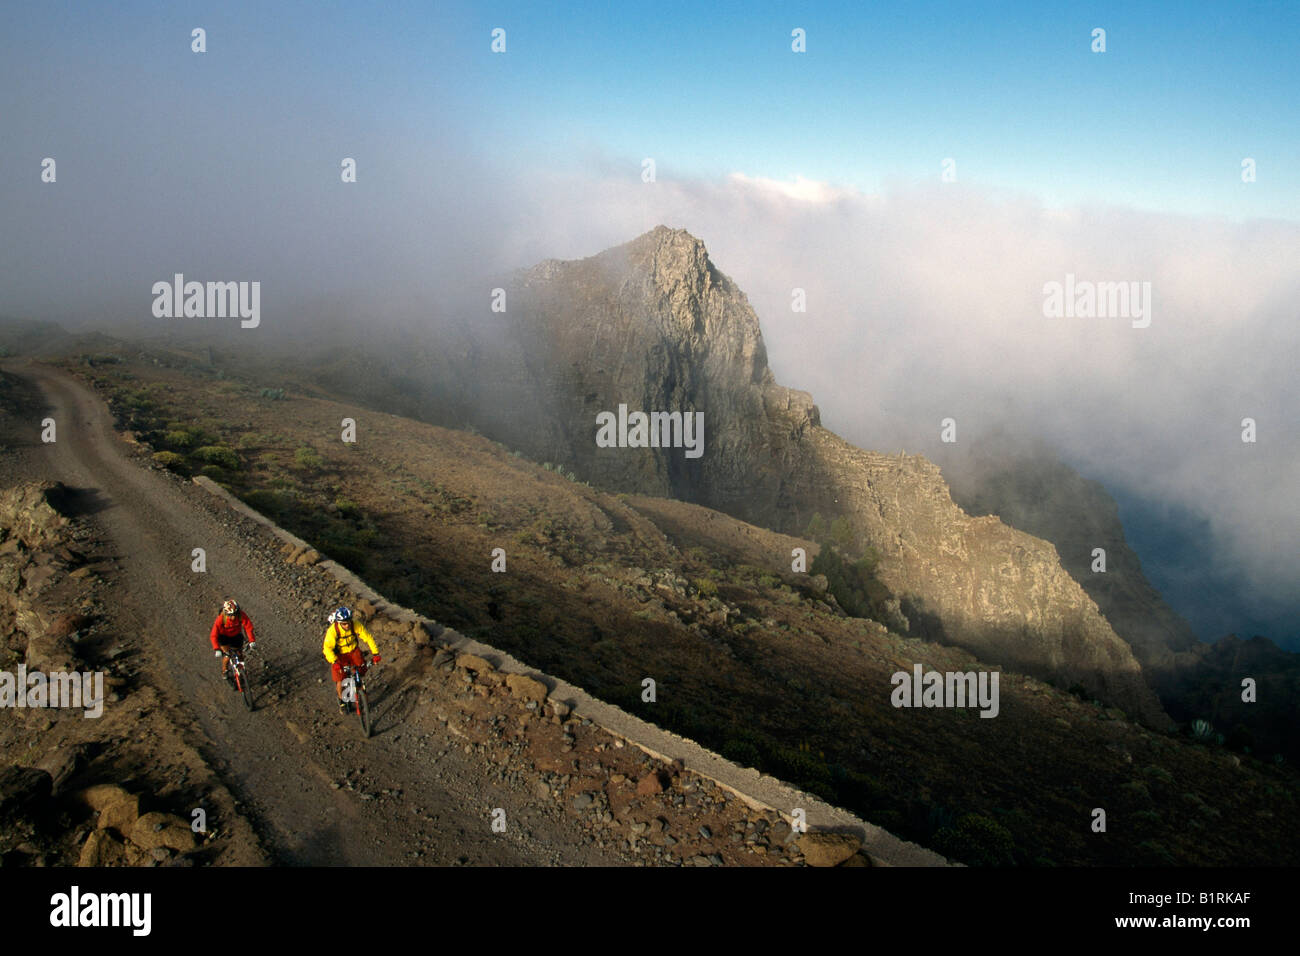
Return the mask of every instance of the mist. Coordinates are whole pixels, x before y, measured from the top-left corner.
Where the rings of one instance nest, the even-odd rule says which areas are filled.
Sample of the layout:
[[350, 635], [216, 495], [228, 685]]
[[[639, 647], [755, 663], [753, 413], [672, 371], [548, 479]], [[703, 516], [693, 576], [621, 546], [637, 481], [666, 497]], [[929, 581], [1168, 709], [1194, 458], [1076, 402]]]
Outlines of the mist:
[[[518, 256], [525, 260], [543, 247], [587, 255], [659, 222], [684, 227], [705, 241], [714, 262], [746, 291], [761, 321], [776, 379], [814, 394], [827, 427], [866, 447], [922, 453], [944, 463], [941, 420], [953, 418], [959, 445], [998, 432], [1046, 440], [1067, 463], [1106, 486], [1145, 533], [1130, 539], [1157, 585], [1173, 585], [1170, 600], [1206, 638], [1253, 627], [1293, 647], [1300, 580], [1295, 558], [1300, 512], [1295, 505], [1300, 448], [1297, 436], [1295, 302], [1300, 300], [1300, 226], [1285, 221], [1197, 219], [1116, 207], [1053, 209], [1030, 198], [955, 184], [896, 184], [883, 195], [869, 196], [810, 182], [783, 184], [737, 175], [724, 180], [644, 183], [626, 176], [567, 184], [557, 176], [544, 212], [531, 211]], [[1097, 282], [1150, 282], [1150, 326], [1121, 317], [1046, 318], [1044, 286], [1070, 275]], [[807, 313], [792, 311], [794, 289], [806, 292]], [[1244, 418], [1256, 423], [1256, 442], [1242, 442]]]
[[[1046, 439], [1069, 464], [1108, 487], [1148, 537], [1130, 538], [1157, 585], [1207, 639], [1229, 625], [1208, 613], [1206, 581], [1219, 607], [1238, 607], [1272, 638], [1296, 647], [1300, 599], [1297, 411], [1295, 305], [1300, 299], [1300, 224], [1285, 220], [1198, 218], [1106, 205], [1048, 207], [1034, 196], [957, 182], [890, 182], [875, 196], [808, 180], [780, 183], [737, 172], [713, 179], [684, 176], [662, 157], [655, 183], [641, 181], [641, 159], [579, 149], [563, 164], [520, 156], [500, 142], [366, 112], [360, 97], [331, 105], [323, 94], [289, 86], [278, 105], [265, 102], [252, 78], [157, 83], [150, 66], [91, 61], [75, 74], [51, 73], [35, 97], [31, 79], [3, 73], [6, 140], [0, 143], [3, 277], [0, 316], [56, 320], [68, 327], [214, 333], [316, 343], [325, 327], [361, 332], [376, 342], [387, 325], [437, 337], [450, 325], [483, 328], [494, 278], [542, 259], [590, 256], [659, 225], [685, 228], [704, 241], [715, 264], [745, 291], [760, 318], [776, 380], [813, 393], [828, 428], [865, 447], [942, 457], [941, 421], [952, 418], [959, 445], [999, 430]], [[261, 281], [262, 327], [239, 331], [237, 320], [152, 319], [150, 286], [179, 272], [196, 281]], [[1044, 286], [1069, 276], [1085, 281], [1151, 283], [1150, 326], [1136, 329], [1128, 318], [1046, 318]], [[57, 184], [39, 180], [44, 155], [58, 159]], [[357, 159], [357, 183], [341, 183], [340, 162]], [[158, 117], [189, 118], [192, 136], [166, 125]], [[1246, 418], [1255, 420], [1256, 442], [1241, 441]], [[796, 288], [806, 294], [806, 312], [792, 311]]]

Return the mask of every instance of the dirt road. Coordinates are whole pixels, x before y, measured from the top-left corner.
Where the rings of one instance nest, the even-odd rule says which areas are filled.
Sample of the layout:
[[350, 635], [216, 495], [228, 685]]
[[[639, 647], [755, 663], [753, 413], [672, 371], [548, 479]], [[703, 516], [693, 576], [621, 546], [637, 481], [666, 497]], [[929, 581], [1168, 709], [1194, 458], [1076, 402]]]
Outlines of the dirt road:
[[[15, 469], [81, 490], [96, 523], [117, 551], [119, 568], [111, 620], [124, 636], [133, 635], [154, 683], [202, 733], [204, 753], [239, 799], [277, 863], [300, 865], [481, 864], [611, 864], [623, 861], [583, 842], [582, 833], [520, 787], [500, 780], [438, 721], [429, 718], [410, 675], [415, 664], [412, 653], [380, 646], [390, 664], [376, 674], [376, 736], [362, 741], [353, 722], [337, 715], [320, 646], [329, 607], [313, 602], [276, 554], [266, 535], [197, 488], [140, 465], [114, 431], [109, 411], [91, 390], [60, 369], [7, 362], [5, 368], [41, 393], [57, 426], [57, 442], [13, 451]], [[221, 682], [206, 636], [222, 599], [234, 595], [254, 619], [259, 643], [252, 666], [260, 700], [258, 710], [247, 714]], [[511, 824], [505, 833], [492, 832], [491, 810], [500, 807]], [[195, 547], [206, 550], [206, 573], [191, 570]]]

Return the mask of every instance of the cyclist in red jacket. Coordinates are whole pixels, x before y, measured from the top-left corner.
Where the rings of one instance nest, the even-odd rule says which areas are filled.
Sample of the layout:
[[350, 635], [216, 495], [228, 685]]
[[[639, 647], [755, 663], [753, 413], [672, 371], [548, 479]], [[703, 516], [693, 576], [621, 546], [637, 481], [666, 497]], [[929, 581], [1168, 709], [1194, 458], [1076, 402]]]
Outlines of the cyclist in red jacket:
[[234, 600], [226, 600], [223, 604], [221, 612], [214, 621], [210, 635], [211, 647], [222, 660], [222, 677], [234, 686], [228, 673], [229, 659], [223, 651], [242, 651], [245, 636], [250, 647], [255, 644], [253, 625], [251, 620], [246, 613], [242, 611]]

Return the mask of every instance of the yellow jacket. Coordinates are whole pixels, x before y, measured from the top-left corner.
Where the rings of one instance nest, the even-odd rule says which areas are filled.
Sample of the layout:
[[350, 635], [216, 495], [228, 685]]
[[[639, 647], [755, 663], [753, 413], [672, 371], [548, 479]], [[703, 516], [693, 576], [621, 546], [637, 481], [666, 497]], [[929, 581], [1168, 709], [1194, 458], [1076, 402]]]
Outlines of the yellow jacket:
[[343, 631], [338, 624], [331, 624], [326, 632], [323, 645], [323, 652], [326, 659], [331, 664], [335, 662], [337, 655], [350, 653], [358, 648], [358, 637], [367, 644], [372, 654], [378, 654], [377, 644], [362, 623], [353, 619], [350, 631]]

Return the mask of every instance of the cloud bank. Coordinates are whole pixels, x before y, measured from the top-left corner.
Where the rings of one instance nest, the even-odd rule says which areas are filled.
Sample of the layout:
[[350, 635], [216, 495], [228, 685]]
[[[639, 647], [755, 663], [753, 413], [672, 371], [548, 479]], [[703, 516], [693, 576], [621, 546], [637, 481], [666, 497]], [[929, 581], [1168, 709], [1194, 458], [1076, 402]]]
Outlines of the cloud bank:
[[[761, 321], [777, 380], [813, 393], [829, 428], [864, 446], [942, 456], [940, 421], [955, 418], [959, 444], [999, 430], [1045, 438], [1076, 468], [1107, 485], [1129, 511], [1138, 508], [1181, 515], [1201, 529], [1192, 554], [1161, 555], [1153, 537], [1143, 559], [1152, 575], [1189, 598], [1209, 581], [1231, 590], [1215, 600], [1246, 609], [1234, 630], [1269, 624], [1267, 636], [1292, 644], [1300, 585], [1295, 546], [1300, 539], [1300, 434], [1297, 430], [1298, 303], [1300, 299], [1300, 224], [1280, 220], [1232, 221], [1149, 213], [1121, 207], [1054, 209], [1025, 197], [953, 184], [896, 185], [873, 197], [803, 179], [783, 183], [737, 173], [720, 181], [642, 181], [631, 176], [553, 177], [502, 205], [521, 210], [526, 227], [510, 231], [501, 252], [520, 265], [544, 257], [580, 257], [621, 242], [659, 223], [686, 228], [705, 242], [715, 263], [745, 290]], [[1141, 329], [1125, 317], [1046, 317], [1045, 286], [1068, 278], [1096, 283], [1151, 283], [1150, 325]], [[1226, 623], [1185, 600], [1182, 607], [1205, 638], [1219, 637]], [[1255, 421], [1256, 442], [1242, 442], [1244, 419]], [[796, 288], [806, 294], [807, 312], [792, 310]]]

